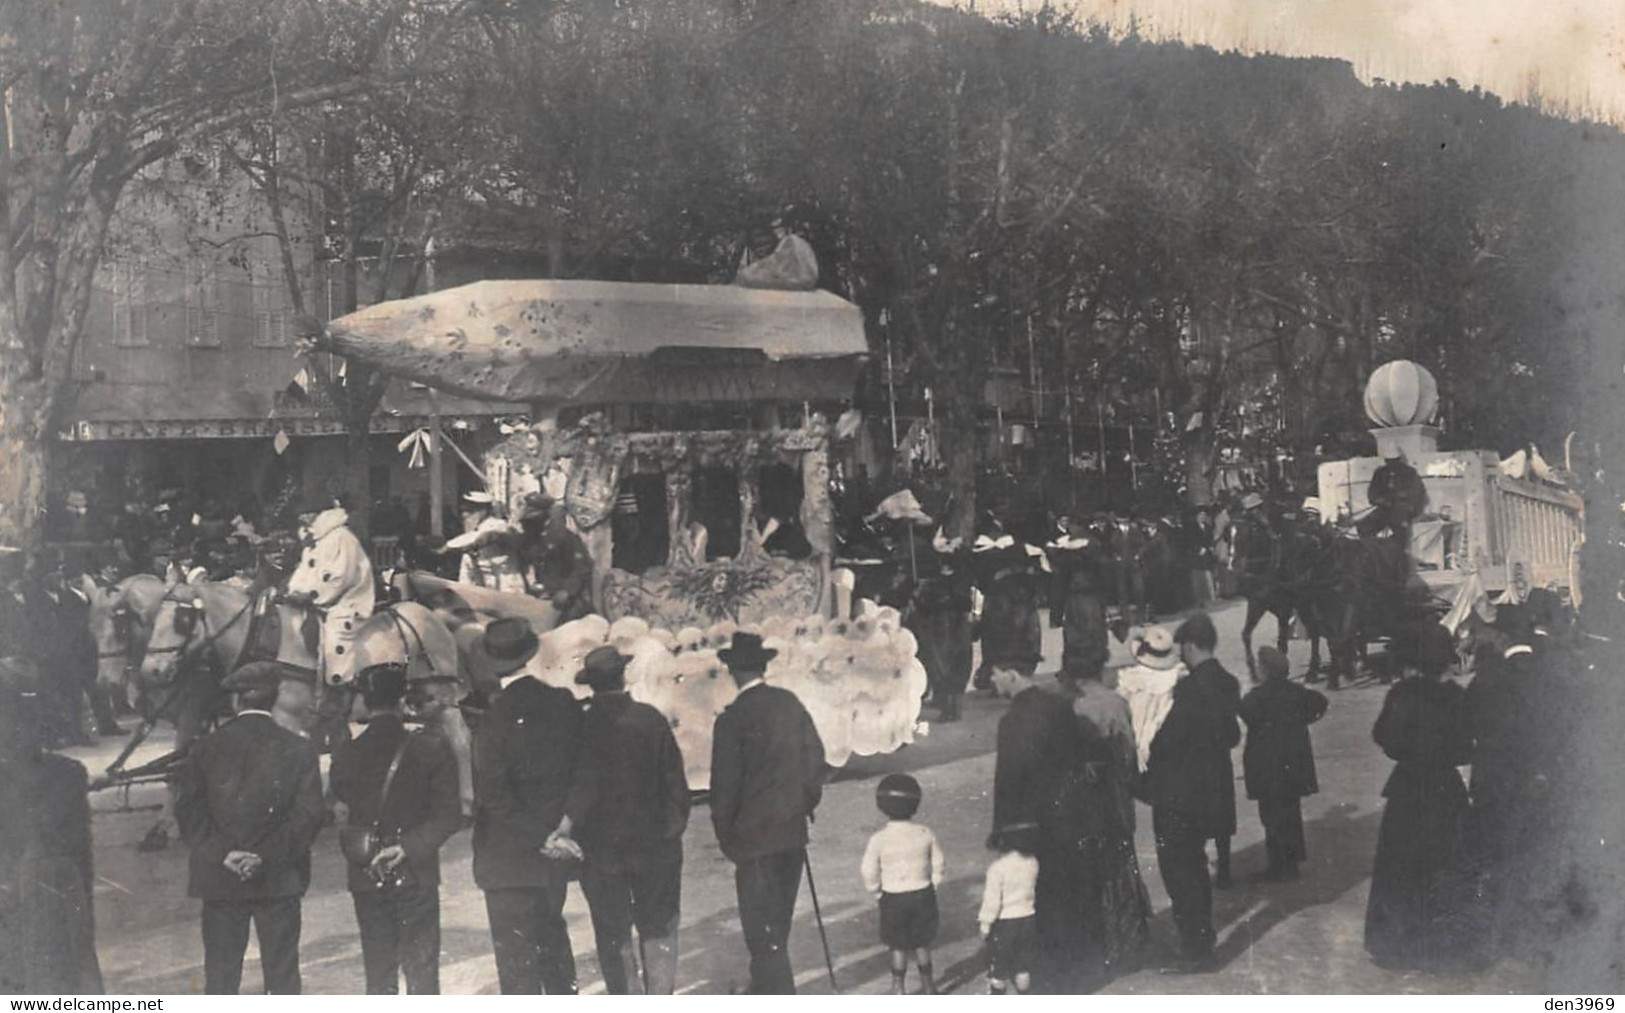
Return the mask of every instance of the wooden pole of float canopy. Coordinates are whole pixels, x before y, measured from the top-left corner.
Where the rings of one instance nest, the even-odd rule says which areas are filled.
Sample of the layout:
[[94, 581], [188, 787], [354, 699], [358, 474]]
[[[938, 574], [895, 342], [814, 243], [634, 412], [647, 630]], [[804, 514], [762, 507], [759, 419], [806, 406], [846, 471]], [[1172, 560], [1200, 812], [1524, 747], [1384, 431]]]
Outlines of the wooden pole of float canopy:
[[[430, 385], [428, 392], [430, 415], [429, 466], [430, 498], [430, 529], [433, 536], [441, 537], [445, 535], [443, 518], [444, 510], [442, 432], [440, 408], [437, 389]], [[425, 244], [425, 286], [430, 293], [436, 290], [435, 269], [435, 243], [432, 235]]]

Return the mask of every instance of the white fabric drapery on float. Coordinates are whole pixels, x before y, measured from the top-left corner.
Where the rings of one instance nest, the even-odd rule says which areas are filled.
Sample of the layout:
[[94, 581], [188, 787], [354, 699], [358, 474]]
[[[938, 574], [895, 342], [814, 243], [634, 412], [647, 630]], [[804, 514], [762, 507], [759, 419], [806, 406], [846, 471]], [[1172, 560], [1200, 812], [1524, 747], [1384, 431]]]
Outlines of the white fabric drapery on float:
[[329, 349], [391, 373], [447, 391], [490, 400], [551, 404], [659, 403], [844, 400], [849, 398], [867, 346], [860, 309], [829, 292], [759, 290], [713, 285], [677, 285], [568, 280], [482, 282], [371, 306], [328, 323], [323, 342]]

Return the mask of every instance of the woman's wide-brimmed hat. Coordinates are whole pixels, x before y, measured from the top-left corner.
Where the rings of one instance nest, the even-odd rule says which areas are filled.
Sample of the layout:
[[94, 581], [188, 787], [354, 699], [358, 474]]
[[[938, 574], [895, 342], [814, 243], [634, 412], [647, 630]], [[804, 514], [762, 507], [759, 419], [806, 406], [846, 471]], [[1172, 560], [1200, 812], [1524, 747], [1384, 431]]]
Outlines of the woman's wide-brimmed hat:
[[1176, 667], [1182, 662], [1176, 650], [1172, 633], [1163, 626], [1151, 626], [1131, 642], [1132, 653], [1138, 663], [1150, 669], [1167, 670]]
[[498, 678], [511, 674], [524, 666], [535, 654], [539, 646], [539, 639], [526, 619], [514, 617], [504, 617], [492, 621], [477, 642], [477, 647], [487, 658], [492, 671]]
[[721, 649], [717, 652], [718, 658], [732, 670], [750, 672], [765, 671], [766, 665], [779, 654], [777, 650], [764, 647], [762, 638], [756, 634], [745, 632], [735, 632], [729, 647]]

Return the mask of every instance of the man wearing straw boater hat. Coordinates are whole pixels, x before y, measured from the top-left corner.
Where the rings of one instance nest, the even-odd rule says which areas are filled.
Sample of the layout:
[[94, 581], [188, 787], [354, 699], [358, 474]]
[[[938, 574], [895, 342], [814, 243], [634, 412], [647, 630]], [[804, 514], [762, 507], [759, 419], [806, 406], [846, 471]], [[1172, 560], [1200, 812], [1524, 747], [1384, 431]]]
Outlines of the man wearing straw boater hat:
[[682, 839], [691, 807], [684, 760], [667, 719], [649, 704], [633, 701], [627, 693], [625, 671], [630, 659], [608, 644], [588, 653], [574, 681], [593, 690], [582, 725], [582, 751], [566, 806], [566, 815], [551, 843], [558, 848], [568, 839], [578, 842], [585, 859], [580, 882], [589, 906], [605, 988], [612, 994], [628, 994], [641, 966], [643, 994], [673, 994], [675, 982], [683, 852]]
[[793, 693], [764, 683], [765, 668], [778, 652], [765, 648], [759, 635], [739, 631], [718, 655], [739, 687], [739, 695], [714, 722], [710, 813], [722, 852], [735, 864], [739, 913], [750, 958], [750, 993], [755, 994], [794, 994], [795, 988], [788, 952], [788, 939], [803, 868], [806, 862], [807, 824], [821, 798], [825, 764], [824, 745], [807, 711]]
[[547, 849], [548, 839], [562, 819], [577, 756], [581, 721], [580, 706], [568, 690], [545, 685], [524, 670], [539, 647], [539, 638], [523, 618], [503, 618], [492, 621], [478, 643], [501, 687], [480, 725], [474, 744], [476, 810], [473, 837], [473, 871], [476, 883], [484, 892], [502, 994], [576, 994], [575, 963], [562, 911], [568, 884], [568, 869], [559, 849]]

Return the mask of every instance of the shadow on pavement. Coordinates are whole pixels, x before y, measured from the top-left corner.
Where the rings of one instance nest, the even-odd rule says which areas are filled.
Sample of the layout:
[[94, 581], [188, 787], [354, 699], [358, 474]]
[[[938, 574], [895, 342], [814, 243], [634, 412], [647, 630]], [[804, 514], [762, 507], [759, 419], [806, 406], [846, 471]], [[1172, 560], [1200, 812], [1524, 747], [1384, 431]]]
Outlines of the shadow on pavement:
[[[1375, 810], [1356, 816], [1351, 807], [1335, 809], [1304, 825], [1308, 857], [1299, 880], [1282, 883], [1255, 883], [1249, 878], [1267, 865], [1262, 841], [1232, 855], [1235, 887], [1214, 891], [1214, 922], [1221, 935], [1230, 930], [1216, 954], [1218, 967], [1228, 967], [1283, 921], [1304, 909], [1329, 903], [1370, 877], [1381, 811]], [[1174, 938], [1170, 911], [1157, 914], [1166, 938]]]
[[[889, 955], [880, 942], [877, 904], [847, 902], [825, 903], [822, 911], [837, 983], [845, 992], [857, 984], [889, 979]], [[748, 980], [748, 956], [735, 909], [731, 907], [683, 928], [683, 961], [705, 961], [711, 966], [732, 966], [733, 982], [710, 982], [723, 992], [730, 983], [741, 988]], [[947, 880], [938, 891], [940, 926], [934, 947], [947, 948], [972, 938], [978, 933], [976, 919], [983, 878], [980, 872]], [[829, 994], [830, 986], [807, 885], [803, 880], [791, 933], [791, 944], [798, 979], [815, 969], [818, 976], [804, 981], [799, 990], [811, 994]], [[980, 963], [962, 960], [946, 970], [937, 969], [943, 992], [949, 982], [960, 988], [980, 971]], [[918, 989], [917, 974], [911, 963], [909, 974], [910, 989]]]

